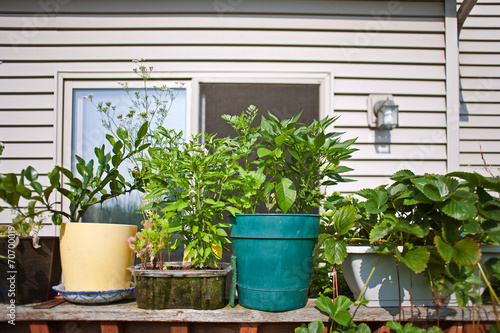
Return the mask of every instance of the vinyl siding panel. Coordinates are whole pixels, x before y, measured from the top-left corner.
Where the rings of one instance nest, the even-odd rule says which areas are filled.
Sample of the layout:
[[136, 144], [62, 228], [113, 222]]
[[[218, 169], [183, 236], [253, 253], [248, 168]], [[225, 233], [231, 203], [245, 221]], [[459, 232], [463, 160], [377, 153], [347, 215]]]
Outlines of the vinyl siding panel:
[[[339, 185], [338, 190], [347, 194], [364, 187], [373, 187], [387, 181], [392, 173], [404, 167], [411, 168], [415, 173], [446, 172], [446, 99], [444, 1], [241, 1], [239, 5], [219, 8], [206, 1], [173, 1], [123, 2], [73, 0], [50, 10], [41, 8], [36, 0], [0, 3], [0, 98], [0, 141], [6, 142], [7, 148], [0, 162], [0, 172], [18, 172], [22, 166], [33, 165], [43, 174], [53, 166], [58, 145], [56, 121], [62, 96], [58, 96], [56, 79], [59, 72], [131, 72], [133, 58], [143, 58], [159, 72], [323, 72], [333, 73], [333, 113], [341, 116], [335, 126], [347, 138], [359, 137], [356, 146], [360, 149], [347, 164], [356, 169], [348, 175], [358, 182]], [[393, 94], [400, 107], [400, 127], [384, 134], [367, 127], [367, 96], [377, 94]]]
[[[484, 175], [490, 175], [484, 167], [484, 163], [488, 164], [493, 174], [499, 175], [500, 159], [500, 12], [500, 3], [491, 1], [478, 0], [465, 22], [460, 35], [459, 48], [460, 54], [461, 96], [460, 121], [460, 163], [461, 169], [469, 171], [476, 171]], [[480, 156], [483, 151], [483, 158]]]

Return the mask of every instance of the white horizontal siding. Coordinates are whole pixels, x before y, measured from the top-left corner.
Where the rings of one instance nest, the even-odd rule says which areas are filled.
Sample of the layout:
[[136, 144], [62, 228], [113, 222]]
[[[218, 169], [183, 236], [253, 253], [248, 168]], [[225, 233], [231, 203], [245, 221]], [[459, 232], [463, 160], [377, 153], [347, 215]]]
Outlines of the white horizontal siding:
[[[446, 111], [445, 97], [411, 96], [397, 96], [396, 104], [398, 104], [400, 110], [413, 111], [427, 111], [431, 112], [438, 111]], [[367, 105], [366, 95], [340, 95], [334, 97], [334, 109], [339, 110], [362, 110], [366, 111]]]
[[[335, 77], [353, 78], [392, 79], [408, 79], [441, 80], [445, 79], [444, 69], [443, 65], [409, 64], [356, 63], [342, 63], [340, 66], [336, 64], [310, 63], [300, 62], [302, 63], [286, 63], [286, 70], [296, 72], [318, 72], [323, 71], [327, 68], [334, 71]], [[0, 77], [42, 77], [53, 76], [56, 71], [66, 72], [70, 71], [89, 72], [130, 72], [134, 66], [130, 61], [120, 62], [98, 62], [57, 62], [33, 63], [11, 62], [2, 64]], [[256, 62], [218, 62], [202, 61], [192, 62], [151, 60], [147, 59], [148, 64], [154, 67], [156, 73], [168, 71], [173, 72], [177, 71], [182, 72], [190, 71], [195, 72], [206, 72], [208, 68], [212, 71], [275, 71], [283, 67], [276, 63]]]
[[[500, 175], [498, 168], [500, 164], [500, 17], [500, 3], [491, 1], [479, 0], [468, 17], [460, 34], [459, 49], [460, 47], [461, 82], [460, 135], [460, 161], [461, 169], [468, 171], [475, 171], [487, 176], [491, 176], [484, 168], [485, 161], [494, 170], [496, 175]], [[483, 160], [480, 153], [483, 152]]]
[[301, 61], [324, 62], [354, 62], [409, 63], [420, 64], [424, 63], [439, 64], [444, 63], [444, 50], [414, 49], [410, 50], [360, 47], [333, 47], [329, 48], [315, 47], [307, 48], [286, 46], [280, 47], [242, 46], [212, 46], [122, 46], [118, 47], [106, 46], [70, 46], [62, 48], [44, 47], [23, 47], [21, 52], [10, 46], [0, 47], [0, 53], [5, 62], [10, 61], [99, 61], [109, 59], [114, 59], [118, 61], [128, 61], [132, 59], [145, 58], [153, 60], [174, 60], [197, 61], [203, 60], [218, 61], [234, 61], [234, 59], [257, 61]]
[[[158, 72], [212, 72], [223, 71], [246, 72], [331, 72], [334, 77], [333, 113], [342, 116], [335, 125], [336, 130], [346, 132], [345, 138], [359, 137], [356, 146], [360, 148], [349, 163], [356, 170], [349, 174], [359, 182], [340, 185], [343, 192], [350, 193], [362, 187], [373, 187], [387, 181], [388, 176], [404, 166], [418, 173], [446, 171], [446, 113], [444, 17], [443, 1], [403, 1], [242, 1], [230, 8], [218, 8], [211, 1], [151, 1], [147, 3], [73, 0], [58, 8], [56, 13], [45, 13], [36, 2], [22, 1], [0, 3], [0, 95], [0, 140], [8, 145], [0, 165], [0, 172], [15, 172], [28, 165], [33, 165], [42, 173], [48, 172], [54, 164], [56, 147], [56, 124], [58, 99], [55, 80], [58, 72], [131, 72], [133, 58], [145, 58]], [[400, 108], [400, 126], [381, 138], [381, 133], [367, 127], [366, 113], [368, 94], [392, 94]]]
[[[85, 30], [71, 31], [38, 31], [35, 38], [23, 38], [19, 36], [18, 46], [52, 46], [85, 45], [89, 46], [102, 45], [128, 45], [131, 40], [137, 40], [139, 45], [204, 45], [223, 44], [236, 45], [243, 44], [283, 46], [289, 45], [310, 46], [351, 46], [354, 41], [358, 41], [359, 45], [366, 47], [415, 48], [442, 48], [443, 42], [443, 35], [439, 33], [433, 34], [384, 32], [361, 34], [355, 31], [344, 32], [332, 31], [296, 31], [292, 34], [288, 31], [275, 31], [271, 34], [267, 31], [242, 31], [210, 30], [196, 30], [165, 30], [161, 31], [153, 30], [129, 31], [118, 30], [106, 31], [89, 31]], [[0, 45], [10, 46], [17, 36], [7, 33], [0, 35]]]
[[[441, 128], [446, 126], [446, 113], [428, 113], [406, 112], [399, 111], [399, 128]], [[338, 127], [367, 127], [368, 124], [366, 112], [338, 112], [338, 114], [342, 116], [336, 121], [335, 125]]]
[[485, 152], [492, 153], [498, 152], [499, 146], [500, 143], [498, 141], [494, 141], [490, 140], [490, 141], [485, 140], [480, 142], [476, 141], [461, 141], [460, 144], [460, 148], [461, 152], [465, 152], [465, 153], [469, 152], [476, 153], [479, 151]]
[[[10, 125], [6, 125], [2, 121], [2, 125], [0, 127], [0, 142], [4, 142], [6, 144], [12, 142], [55, 142], [56, 133], [53, 125], [47, 126], [38, 126], [34, 127], [22, 126], [11, 127]], [[10, 172], [14, 172], [17, 170], [10, 170]], [[55, 151], [54, 146], [51, 150]]]
[[52, 141], [47, 143], [10, 143], [6, 144], [5, 149], [1, 157], [11, 159], [15, 158], [17, 159], [21, 158], [25, 159], [34, 158], [53, 158], [53, 145]]
[[[376, 142], [406, 144], [413, 144], [417, 149], [419, 145], [431, 143], [438, 144], [446, 144], [446, 128], [437, 128], [433, 129], [429, 128], [423, 128], [419, 129], [413, 128], [405, 128], [407, 129], [397, 128], [391, 130], [387, 136], [380, 135], [373, 130], [369, 131], [361, 127], [359, 128], [344, 128], [345, 133], [344, 138], [358, 138], [356, 142], [363, 143], [375, 144]], [[338, 127], [335, 129], [342, 131], [343, 127]], [[385, 155], [386, 159], [391, 156]], [[445, 158], [443, 155], [441, 158]]]

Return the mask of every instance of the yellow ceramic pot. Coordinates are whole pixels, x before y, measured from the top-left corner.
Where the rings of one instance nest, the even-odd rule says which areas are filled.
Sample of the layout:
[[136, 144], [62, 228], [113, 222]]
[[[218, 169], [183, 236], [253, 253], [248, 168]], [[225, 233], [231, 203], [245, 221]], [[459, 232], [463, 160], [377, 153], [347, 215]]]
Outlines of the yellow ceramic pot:
[[128, 246], [128, 238], [136, 233], [138, 227], [131, 225], [88, 223], [64, 223], [61, 227], [60, 239], [61, 255], [61, 260], [65, 290], [72, 291], [100, 291], [130, 288], [131, 272], [126, 268], [133, 265], [134, 259], [134, 253]]

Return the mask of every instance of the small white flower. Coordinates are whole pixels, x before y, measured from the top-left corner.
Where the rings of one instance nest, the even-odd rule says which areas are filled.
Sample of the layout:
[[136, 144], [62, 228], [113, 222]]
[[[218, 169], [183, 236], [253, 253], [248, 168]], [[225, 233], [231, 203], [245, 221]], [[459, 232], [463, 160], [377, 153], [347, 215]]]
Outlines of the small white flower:
[[95, 96], [94, 95], [90, 93], [90, 94], [87, 95], [89, 99], [91, 99]]

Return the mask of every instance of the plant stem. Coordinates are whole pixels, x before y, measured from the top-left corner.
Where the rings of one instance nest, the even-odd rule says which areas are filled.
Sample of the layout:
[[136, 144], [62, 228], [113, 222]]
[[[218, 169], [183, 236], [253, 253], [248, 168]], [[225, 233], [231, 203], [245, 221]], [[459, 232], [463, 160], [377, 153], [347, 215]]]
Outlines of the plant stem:
[[399, 324], [401, 324], [402, 316], [401, 311], [402, 313], [402, 306], [401, 293], [400, 280], [399, 267], [398, 260], [395, 260], [396, 266], [397, 278], [398, 286], [398, 290], [399, 308]]
[[361, 300], [368, 283], [372, 276], [377, 266], [380, 261], [382, 256], [380, 255], [370, 273], [367, 280], [364, 285], [356, 301], [357, 302], [359, 302]]
[[410, 298], [411, 316], [411, 323], [413, 326], [413, 306], [414, 308], [413, 299], [413, 292], [412, 275], [413, 275], [411, 271], [410, 272]]
[[[431, 288], [431, 289], [433, 296], [434, 302], [436, 309], [437, 323], [438, 328], [439, 326], [439, 307], [437, 303], [437, 297], [436, 292], [434, 288]], [[430, 271], [427, 268], [427, 272], [429, 279], [429, 280], [431, 287], [433, 287], [433, 283]]]
[[486, 283], [489, 289], [491, 295], [491, 299], [494, 312], [496, 319], [497, 328], [500, 332], [500, 321], [497, 308], [496, 303], [500, 303], [499, 300], [490, 283], [488, 277], [485, 273], [480, 263], [478, 263], [478, 266], [479, 270], [483, 275]]

